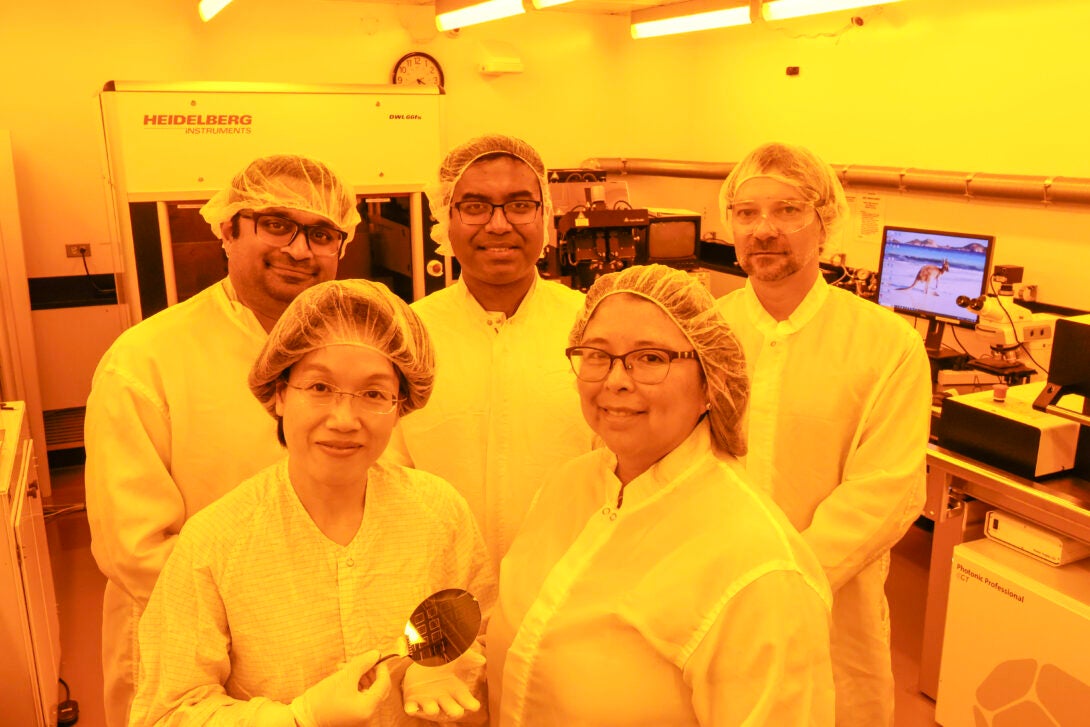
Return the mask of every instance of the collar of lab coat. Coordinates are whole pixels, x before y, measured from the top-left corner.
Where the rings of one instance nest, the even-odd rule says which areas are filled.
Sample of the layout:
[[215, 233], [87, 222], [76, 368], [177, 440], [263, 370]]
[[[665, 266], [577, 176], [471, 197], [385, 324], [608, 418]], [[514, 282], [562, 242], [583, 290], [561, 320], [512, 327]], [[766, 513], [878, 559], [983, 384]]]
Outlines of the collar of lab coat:
[[221, 305], [231, 313], [233, 318], [241, 328], [251, 335], [256, 336], [263, 341], [267, 338], [267, 333], [252, 310], [247, 307], [239, 300], [229, 276], [219, 282], [219, 291], [222, 295], [218, 296]]
[[455, 287], [463, 297], [469, 309], [473, 311], [475, 315], [479, 317], [482, 324], [490, 327], [496, 324], [497, 320], [501, 321], [506, 320], [521, 320], [523, 312], [530, 308], [538, 288], [539, 276], [536, 270], [531, 285], [514, 315], [509, 318], [502, 312], [494, 312], [485, 310], [471, 292], [460, 276], [455, 283]]
[[763, 335], [783, 337], [790, 335], [800, 330], [815, 317], [829, 296], [829, 287], [823, 276], [818, 275], [811, 289], [787, 319], [779, 322], [764, 309], [753, 288], [751, 280], [747, 279], [745, 289], [745, 309], [748, 316], [755, 326]]
[[[706, 465], [706, 457], [714, 456], [712, 447], [709, 427], [706, 418], [701, 420], [687, 438], [673, 450], [625, 486], [621, 512], [628, 511], [659, 499], [686, 481], [690, 472]], [[615, 475], [616, 465], [616, 457], [611, 452], [607, 460], [608, 471], [616, 484], [613, 494], [613, 503], [621, 486]]]

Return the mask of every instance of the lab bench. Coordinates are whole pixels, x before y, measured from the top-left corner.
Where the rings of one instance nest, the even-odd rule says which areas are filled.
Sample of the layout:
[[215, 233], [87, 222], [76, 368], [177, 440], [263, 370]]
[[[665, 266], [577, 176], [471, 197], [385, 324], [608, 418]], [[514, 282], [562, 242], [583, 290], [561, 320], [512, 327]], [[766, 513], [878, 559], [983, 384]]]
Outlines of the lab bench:
[[985, 514], [989, 509], [999, 509], [1032, 522], [1059, 534], [1090, 543], [1090, 481], [1072, 476], [1051, 476], [1041, 481], [1025, 479], [931, 443], [927, 457], [927, 496], [923, 514], [934, 522], [932, 546], [919, 669], [919, 690], [933, 699], [937, 696], [944, 627], [946, 619], [952, 558], [955, 545], [982, 537]]

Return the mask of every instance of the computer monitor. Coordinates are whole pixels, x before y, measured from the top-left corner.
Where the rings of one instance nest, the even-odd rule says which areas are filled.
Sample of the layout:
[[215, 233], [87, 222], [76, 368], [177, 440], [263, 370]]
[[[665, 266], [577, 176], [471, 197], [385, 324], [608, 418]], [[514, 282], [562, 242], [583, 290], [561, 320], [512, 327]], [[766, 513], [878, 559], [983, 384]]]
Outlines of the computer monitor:
[[697, 264], [700, 241], [700, 215], [693, 213], [687, 214], [681, 211], [656, 210], [652, 208], [649, 212], [649, 220], [647, 233], [646, 258], [642, 260], [637, 257], [637, 262], [658, 263], [679, 267], [692, 267]]
[[986, 293], [995, 240], [994, 236], [913, 228], [886, 226], [883, 231], [878, 278], [878, 303], [899, 312], [928, 319], [929, 326], [925, 345], [931, 355], [940, 354], [943, 331], [946, 323], [973, 329], [980, 318], [976, 311], [958, 306], [957, 297], [978, 298]]

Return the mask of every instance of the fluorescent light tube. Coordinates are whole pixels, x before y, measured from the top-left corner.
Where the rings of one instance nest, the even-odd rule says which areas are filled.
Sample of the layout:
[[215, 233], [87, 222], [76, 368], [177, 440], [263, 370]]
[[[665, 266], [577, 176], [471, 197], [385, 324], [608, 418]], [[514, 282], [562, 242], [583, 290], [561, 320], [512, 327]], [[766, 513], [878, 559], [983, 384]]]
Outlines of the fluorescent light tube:
[[436, 26], [439, 31], [446, 31], [525, 13], [522, 0], [487, 0], [483, 2], [466, 6], [456, 0], [436, 0]]
[[772, 21], [858, 8], [882, 4], [890, 4], [900, 0], [771, 0], [763, 4], [762, 12], [765, 20]]
[[536, 9], [543, 9], [573, 2], [575, 0], [532, 0], [533, 7]]
[[737, 2], [731, 3], [735, 7], [724, 7], [724, 2], [708, 2], [704, 0], [691, 1], [635, 11], [631, 12], [631, 36], [636, 39], [711, 29], [744, 25], [751, 22], [749, 2], [739, 6]]
[[198, 7], [198, 13], [203, 22], [207, 22], [217, 14], [225, 7], [230, 4], [233, 0], [200, 0]]

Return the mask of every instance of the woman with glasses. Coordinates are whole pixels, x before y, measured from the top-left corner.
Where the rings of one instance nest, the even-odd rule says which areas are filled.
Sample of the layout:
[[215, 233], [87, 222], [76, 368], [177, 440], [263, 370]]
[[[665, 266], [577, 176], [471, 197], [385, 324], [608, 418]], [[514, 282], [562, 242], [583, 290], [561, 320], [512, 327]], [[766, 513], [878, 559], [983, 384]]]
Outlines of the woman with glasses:
[[565, 464], [545, 483], [501, 568], [499, 597], [488, 632], [489, 697], [494, 725], [832, 725], [833, 693], [828, 646], [829, 589], [818, 563], [773, 503], [744, 482], [737, 458], [746, 452], [741, 426], [748, 395], [744, 356], [709, 293], [695, 278], [672, 268], [652, 264], [602, 276], [591, 287], [570, 336], [569, 355], [586, 420], [607, 446]]
[[248, 377], [251, 391], [277, 421], [278, 438], [288, 455], [193, 516], [185, 526], [152, 595], [140, 627], [141, 670], [131, 724], [390, 725], [461, 717], [480, 708], [475, 693], [483, 678], [479, 648], [444, 667], [408, 666], [399, 697], [393, 695], [385, 662], [372, 671], [380, 650], [395, 644], [414, 608], [431, 593], [446, 588], [465, 588], [476, 596], [487, 613], [494, 599], [494, 580], [485, 547], [466, 503], [446, 482], [432, 475], [379, 461], [399, 417], [426, 404], [434, 381], [434, 360], [430, 341], [418, 317], [384, 286], [364, 281], [332, 281], [312, 287], [295, 299], [274, 327]]

